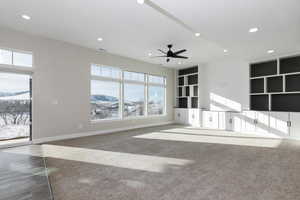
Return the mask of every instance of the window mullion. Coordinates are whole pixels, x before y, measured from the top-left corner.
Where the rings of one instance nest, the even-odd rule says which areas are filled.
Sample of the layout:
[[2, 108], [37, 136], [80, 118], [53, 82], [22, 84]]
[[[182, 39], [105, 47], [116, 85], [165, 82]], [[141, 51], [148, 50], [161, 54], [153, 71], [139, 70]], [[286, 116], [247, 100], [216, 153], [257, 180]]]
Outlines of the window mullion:
[[119, 110], [120, 114], [120, 118], [123, 119], [124, 117], [124, 74], [122, 70], [121, 74], [120, 89], [120, 112]]
[[148, 114], [148, 96], [149, 98], [148, 93], [148, 75], [146, 75], [146, 79], [145, 90], [145, 115], [147, 118]]

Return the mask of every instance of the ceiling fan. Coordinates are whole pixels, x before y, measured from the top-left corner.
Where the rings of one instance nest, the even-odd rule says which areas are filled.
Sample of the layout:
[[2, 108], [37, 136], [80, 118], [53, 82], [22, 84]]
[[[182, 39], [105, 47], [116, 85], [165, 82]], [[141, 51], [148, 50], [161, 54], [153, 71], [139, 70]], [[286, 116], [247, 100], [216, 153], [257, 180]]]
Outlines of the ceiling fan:
[[188, 59], [189, 58], [185, 56], [181, 56], [178, 54], [181, 54], [187, 51], [186, 49], [179, 50], [179, 51], [174, 52], [170, 49], [174, 46], [171, 44], [167, 45], [167, 46], [169, 50], [166, 52], [160, 49], [157, 50], [164, 54], [163, 56], [155, 56], [158, 57], [165, 57], [167, 58], [166, 62], [169, 62], [170, 60], [170, 58]]

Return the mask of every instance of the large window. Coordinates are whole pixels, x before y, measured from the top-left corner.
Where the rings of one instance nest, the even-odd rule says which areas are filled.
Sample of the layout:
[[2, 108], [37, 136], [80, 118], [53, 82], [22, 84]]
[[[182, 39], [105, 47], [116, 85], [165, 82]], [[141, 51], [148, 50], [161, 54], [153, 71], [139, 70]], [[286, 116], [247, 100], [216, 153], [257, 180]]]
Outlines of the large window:
[[165, 92], [166, 82], [164, 77], [149, 75], [142, 73], [123, 71], [117, 68], [104, 66], [92, 65], [91, 68], [91, 94], [90, 98], [91, 106], [91, 119], [94, 120], [115, 119], [119, 119], [137, 117], [142, 117], [165, 114]]
[[33, 61], [32, 54], [28, 53], [14, 51], [2, 49], [0, 49], [0, 64], [11, 65], [15, 66], [28, 67], [32, 67], [33, 65]]
[[145, 74], [141, 73], [130, 72], [124, 71], [124, 117], [144, 116], [145, 114]]
[[111, 119], [115, 119], [120, 118], [120, 70], [115, 68], [107, 67], [100, 67], [93, 65], [92, 68], [91, 92], [90, 98], [91, 108], [91, 116], [92, 120]]
[[148, 80], [148, 114], [151, 115], [161, 115], [165, 113], [165, 89], [166, 91], [165, 84], [165, 79], [164, 77], [156, 76], [149, 75]]

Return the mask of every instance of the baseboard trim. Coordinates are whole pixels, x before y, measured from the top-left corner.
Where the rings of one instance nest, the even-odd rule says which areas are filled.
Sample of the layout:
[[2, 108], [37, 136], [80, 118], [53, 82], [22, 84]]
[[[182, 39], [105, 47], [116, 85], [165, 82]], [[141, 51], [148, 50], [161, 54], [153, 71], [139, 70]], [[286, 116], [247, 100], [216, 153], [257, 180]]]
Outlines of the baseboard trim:
[[169, 122], [156, 123], [152, 124], [142, 125], [130, 127], [113, 129], [100, 131], [95, 131], [76, 133], [70, 134], [57, 136], [41, 138], [39, 139], [33, 139], [32, 143], [35, 144], [39, 144], [56, 141], [71, 139], [83, 137], [99, 135], [104, 135], [122, 131], [126, 131], [135, 129], [151, 127], [158, 126], [173, 124], [175, 123], [172, 121], [167, 121]]

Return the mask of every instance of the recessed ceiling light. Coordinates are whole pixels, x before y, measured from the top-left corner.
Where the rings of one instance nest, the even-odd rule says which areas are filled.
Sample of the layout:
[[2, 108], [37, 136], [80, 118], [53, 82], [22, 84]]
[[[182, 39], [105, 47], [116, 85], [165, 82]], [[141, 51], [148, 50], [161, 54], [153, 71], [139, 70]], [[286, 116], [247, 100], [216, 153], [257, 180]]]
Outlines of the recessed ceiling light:
[[177, 63], [180, 65], [183, 63], [179, 62]]
[[22, 15], [22, 18], [26, 20], [30, 20], [32, 18], [30, 16], [26, 15]]
[[226, 53], [229, 51], [226, 49], [224, 49], [223, 52]]
[[202, 34], [199, 33], [195, 33], [195, 36], [198, 37]]
[[276, 51], [272, 49], [270, 50], [268, 50], [267, 53], [270, 54], [274, 53]]
[[96, 39], [99, 41], [103, 41], [103, 38], [100, 37]]
[[256, 27], [252, 28], [250, 28], [249, 31], [249, 33], [254, 33], [258, 31], [258, 28]]
[[149, 58], [151, 55], [152, 57], [152, 53], [148, 53]]
[[144, 0], [137, 0], [137, 3], [142, 4], [144, 4]]

